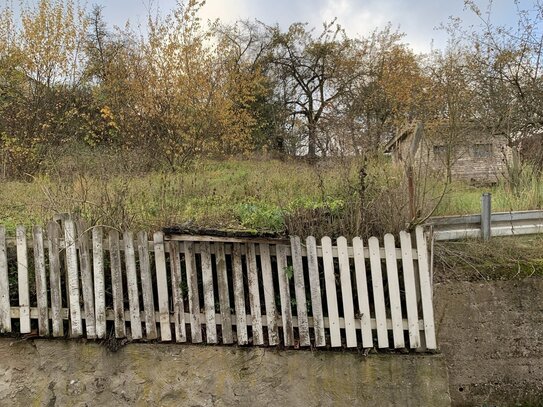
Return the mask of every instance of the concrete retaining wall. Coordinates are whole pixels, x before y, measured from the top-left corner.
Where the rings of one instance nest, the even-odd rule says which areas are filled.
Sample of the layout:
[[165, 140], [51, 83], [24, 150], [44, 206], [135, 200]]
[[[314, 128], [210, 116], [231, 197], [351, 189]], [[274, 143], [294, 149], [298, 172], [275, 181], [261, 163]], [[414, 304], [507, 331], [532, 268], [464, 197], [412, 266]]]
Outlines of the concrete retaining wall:
[[451, 398], [455, 406], [474, 406], [543, 405], [543, 279], [533, 278], [520, 281], [498, 281], [477, 283], [469, 282], [451, 282], [435, 285], [434, 291], [438, 341], [442, 354], [446, 358], [449, 372]]
[[24, 406], [188, 406], [450, 406], [445, 363], [441, 355], [371, 355], [367, 357], [351, 353], [296, 351], [285, 351], [180, 345], [146, 344], [130, 344], [114, 353], [95, 343], [50, 340], [18, 341], [0, 338], [0, 405]]

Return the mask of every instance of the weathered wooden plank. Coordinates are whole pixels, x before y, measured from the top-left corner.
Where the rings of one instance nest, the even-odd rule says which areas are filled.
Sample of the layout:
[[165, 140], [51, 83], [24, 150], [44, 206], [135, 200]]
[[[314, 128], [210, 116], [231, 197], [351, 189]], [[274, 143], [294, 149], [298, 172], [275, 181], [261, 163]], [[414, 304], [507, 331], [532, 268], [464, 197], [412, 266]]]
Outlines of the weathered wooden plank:
[[16, 231], [17, 253], [18, 290], [20, 317], [20, 327], [21, 333], [30, 333], [31, 329], [30, 324], [30, 305], [29, 292], [28, 269], [27, 249], [26, 230], [24, 226], [17, 226]]
[[437, 347], [435, 332], [433, 306], [432, 289], [429, 272], [427, 245], [423, 229], [420, 225], [416, 229], [416, 235], [418, 259], [418, 266], [421, 294], [422, 308], [424, 323], [424, 329], [426, 345], [426, 349], [436, 349]]
[[369, 299], [368, 290], [364, 252], [364, 247], [362, 239], [356, 236], [353, 240], [354, 262], [355, 266], [356, 280], [361, 329], [362, 337], [362, 346], [365, 348], [373, 348], [373, 340], [371, 323], [371, 319]]
[[81, 275], [82, 292], [84, 304], [85, 325], [87, 338], [92, 339], [96, 338], [95, 308], [94, 299], [94, 285], [92, 267], [92, 262], [90, 254], [91, 250], [88, 228], [86, 222], [79, 220], [76, 225], [77, 229], [77, 240], [79, 244], [79, 252]]
[[339, 313], [337, 300], [336, 283], [332, 250], [332, 240], [326, 236], [321, 239], [321, 243], [323, 255], [323, 262], [325, 277], [325, 281], [327, 304], [330, 327], [329, 326], [330, 334], [331, 347], [341, 347], [341, 340], [339, 320]]
[[351, 273], [347, 248], [347, 241], [345, 237], [339, 237], [337, 240], [338, 256], [341, 286], [343, 309], [345, 323], [346, 343], [347, 347], [356, 347], [357, 343], [355, 323], [355, 318], [351, 278]]
[[45, 265], [45, 261], [43, 237], [43, 230], [41, 226], [33, 226], [33, 240], [34, 262], [34, 266], [36, 286], [37, 305], [38, 311], [38, 332], [39, 336], [49, 336], [49, 319], [48, 310], [47, 287], [47, 279]]
[[303, 270], [302, 254], [300, 238], [294, 235], [291, 239], [291, 248], [293, 268], [293, 272], [295, 291], [299, 336], [299, 346], [311, 346], [309, 331], [307, 308]]
[[241, 245], [238, 243], [234, 243], [232, 249], [232, 259], [233, 279], [234, 297], [236, 317], [236, 325], [237, 341], [239, 345], [246, 345], [248, 342], [247, 325], [245, 303], [245, 296], [243, 280], [243, 275], [241, 251]]
[[208, 242], [202, 242], [201, 247], [201, 257], [202, 277], [204, 300], [204, 307], [206, 318], [206, 335], [207, 343], [213, 344], [217, 344], [217, 334], [215, 316], [215, 305], [211, 256], [210, 243]]
[[181, 270], [180, 247], [179, 242], [173, 241], [169, 241], [168, 244], [170, 255], [172, 290], [174, 318], [175, 337], [177, 342], [186, 342], [187, 338], [186, 331], [184, 304], [182, 289], [182, 275]]
[[249, 299], [251, 311], [253, 340], [253, 345], [264, 345], [263, 337], [263, 333], [261, 313], [260, 299], [258, 275], [256, 260], [256, 252], [254, 243], [249, 243], [247, 246], [247, 271], [248, 279]]
[[[153, 340], [157, 338], [157, 334], [155, 312], [155, 308], [153, 292], [153, 284], [151, 272], [147, 236], [147, 233], [142, 231], [138, 233], [137, 238], [138, 255], [140, 271], [144, 311], [145, 329], [145, 337], [149, 340]], [[172, 285], [174, 278], [172, 275]], [[174, 297], [174, 305], [175, 303], [175, 295]]]
[[306, 245], [308, 266], [311, 295], [311, 302], [314, 325], [315, 345], [318, 347], [326, 345], [324, 322], [324, 318], [321, 295], [320, 276], [319, 274], [316, 239], [312, 236], [306, 237]]
[[115, 338], [124, 338], [126, 335], [126, 329], [125, 322], [123, 317], [124, 313], [124, 299], [122, 273], [122, 268], [120, 252], [119, 232], [116, 230], [109, 230], [109, 237], [110, 259], [113, 302], [113, 307], [115, 318]]
[[269, 344], [273, 346], [279, 344], [279, 338], [277, 324], [277, 314], [275, 302], [275, 296], [272, 273], [272, 269], [269, 245], [261, 242], [260, 247], [260, 253], [262, 272], [263, 287], [266, 313], [268, 338]]
[[292, 317], [291, 300], [287, 269], [288, 269], [287, 256], [287, 251], [288, 247], [283, 245], [276, 245], [276, 252], [280, 296], [281, 306], [284, 346], [288, 347], [294, 345], [294, 335]]
[[61, 232], [59, 224], [56, 222], [52, 221], [47, 224], [47, 229], [50, 279], [51, 314], [52, 324], [52, 332], [54, 337], [60, 337], [64, 336], [64, 331], [62, 311], [61, 271], [60, 262], [60, 254], [61, 250], [60, 245], [60, 234]]
[[71, 336], [74, 337], [81, 336], [83, 332], [82, 329], [82, 319], [80, 305], [79, 275], [78, 268], [77, 249], [75, 239], [76, 235], [75, 226], [73, 220], [67, 219], [64, 223], [64, 227], [65, 243], [66, 247], [65, 251], [66, 255], [67, 280], [70, 315], [70, 322]]
[[408, 324], [409, 338], [409, 344], [410, 348], [415, 349], [420, 347], [420, 340], [418, 314], [417, 299], [417, 292], [415, 283], [414, 266], [412, 254], [412, 250], [411, 235], [404, 231], [400, 231], [400, 241], [402, 252], [402, 264], [405, 292]]
[[153, 235], [155, 258], [155, 266], [158, 297], [159, 318], [161, 337], [161, 341], [171, 341], [171, 331], [169, 315], [169, 303], [167, 283], [167, 278], [165, 254], [164, 241], [164, 234], [161, 232], [157, 232]]
[[106, 327], [105, 288], [104, 263], [103, 231], [101, 227], [95, 226], [92, 230], [93, 275], [95, 299], [95, 313], [96, 335], [99, 338], [104, 338], [106, 334]]
[[129, 301], [130, 323], [131, 335], [132, 339], [142, 339], [142, 326], [140, 314], [140, 309], [138, 283], [135, 256], [134, 240], [133, 233], [129, 231], [125, 231], [123, 235], [126, 271], [127, 286]]
[[215, 256], [216, 262], [217, 278], [219, 298], [219, 302], [222, 328], [222, 340], [224, 344], [229, 344], [233, 343], [232, 322], [230, 306], [230, 301], [226, 263], [225, 248], [223, 243], [215, 243], [214, 247], [216, 255]]
[[405, 343], [402, 322], [402, 311], [400, 297], [400, 292], [395, 245], [395, 240], [393, 234], [386, 234], [384, 237], [384, 244], [386, 255], [386, 264], [387, 276], [391, 313], [394, 348], [405, 348]]
[[198, 288], [198, 283], [194, 247], [192, 242], [184, 241], [185, 255], [185, 261], [187, 277], [188, 297], [190, 317], [191, 335], [191, 339], [193, 343], [198, 343], [202, 342], [202, 337], [200, 317], [200, 304]]
[[388, 337], [388, 332], [386, 322], [387, 320], [386, 315], [385, 300], [382, 275], [381, 260], [379, 252], [379, 240], [375, 237], [371, 237], [368, 241], [370, 256], [370, 261], [373, 293], [374, 297], [375, 316], [377, 327], [378, 348], [386, 348], [389, 346]]
[[0, 226], [0, 333], [6, 333], [11, 332], [12, 328], [11, 323], [10, 306], [9, 285], [8, 264], [7, 257], [6, 234], [4, 226]]

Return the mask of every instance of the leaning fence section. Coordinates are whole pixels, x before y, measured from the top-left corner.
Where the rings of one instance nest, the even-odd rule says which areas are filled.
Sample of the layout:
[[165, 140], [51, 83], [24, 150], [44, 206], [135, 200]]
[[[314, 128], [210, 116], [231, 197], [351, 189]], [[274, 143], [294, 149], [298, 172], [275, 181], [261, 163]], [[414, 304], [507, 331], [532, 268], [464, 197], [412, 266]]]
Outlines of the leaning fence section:
[[4, 228], [0, 226], [0, 331], [41, 336], [103, 338], [111, 336], [133, 340], [151, 340], [215, 344], [229, 344], [302, 348], [311, 346], [318, 347], [436, 349], [436, 344], [428, 254], [423, 228], [418, 227], [413, 235], [402, 231], [397, 239], [388, 233], [381, 242], [376, 236], [367, 240], [325, 237], [321, 239], [292, 237], [286, 240], [174, 235], [123, 232], [67, 220], [61, 225], [53, 221], [44, 228], [36, 226], [29, 230], [19, 226], [14, 236], [7, 236]]

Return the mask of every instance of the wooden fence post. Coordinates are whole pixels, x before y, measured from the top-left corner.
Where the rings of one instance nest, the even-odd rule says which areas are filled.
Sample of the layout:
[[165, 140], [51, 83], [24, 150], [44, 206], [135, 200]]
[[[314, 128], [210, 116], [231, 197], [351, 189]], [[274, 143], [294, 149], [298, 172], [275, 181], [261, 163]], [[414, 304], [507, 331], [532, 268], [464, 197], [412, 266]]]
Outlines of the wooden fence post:
[[484, 241], [488, 241], [491, 236], [491, 193], [485, 193], [482, 195], [481, 208], [481, 235]]

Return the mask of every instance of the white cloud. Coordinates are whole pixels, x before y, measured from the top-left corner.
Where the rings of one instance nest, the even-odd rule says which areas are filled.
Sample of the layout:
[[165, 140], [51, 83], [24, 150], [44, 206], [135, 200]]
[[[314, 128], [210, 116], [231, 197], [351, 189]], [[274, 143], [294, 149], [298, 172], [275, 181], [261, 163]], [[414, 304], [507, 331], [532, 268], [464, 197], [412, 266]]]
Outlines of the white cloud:
[[199, 15], [205, 20], [212, 20], [219, 19], [223, 22], [230, 23], [243, 18], [249, 18], [248, 13], [247, 0], [207, 0]]

